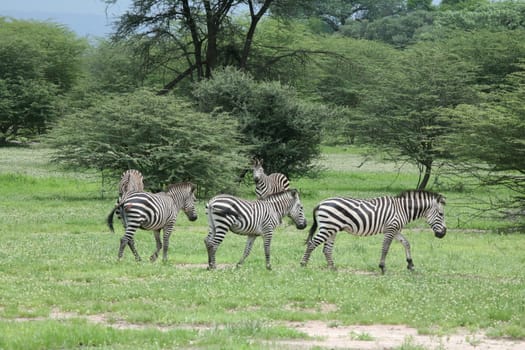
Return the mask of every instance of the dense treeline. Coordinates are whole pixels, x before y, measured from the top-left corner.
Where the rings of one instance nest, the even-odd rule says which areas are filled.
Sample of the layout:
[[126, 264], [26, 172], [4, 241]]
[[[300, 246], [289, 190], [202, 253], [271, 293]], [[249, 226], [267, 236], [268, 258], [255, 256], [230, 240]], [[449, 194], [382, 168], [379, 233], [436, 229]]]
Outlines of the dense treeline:
[[[114, 174], [130, 166], [159, 176], [150, 179], [153, 187], [160, 187], [164, 182], [197, 177], [208, 193], [230, 188], [254, 156], [264, 157], [268, 172], [279, 171], [293, 177], [314, 173], [320, 144], [363, 144], [397, 159], [411, 161], [420, 168], [419, 188], [430, 187], [432, 172], [444, 162], [476, 175], [488, 184], [504, 184], [517, 192], [512, 206], [523, 212], [525, 158], [524, 119], [525, 1], [448, 0], [434, 6], [431, 0], [330, 0], [198, 1], [136, 0], [115, 25], [113, 37], [90, 43], [57, 24], [0, 19], [0, 142], [31, 140], [43, 134], [57, 152], [56, 160], [70, 166], [94, 168]], [[206, 167], [200, 168], [199, 159], [207, 159]], [[221, 180], [207, 174], [221, 174]]]

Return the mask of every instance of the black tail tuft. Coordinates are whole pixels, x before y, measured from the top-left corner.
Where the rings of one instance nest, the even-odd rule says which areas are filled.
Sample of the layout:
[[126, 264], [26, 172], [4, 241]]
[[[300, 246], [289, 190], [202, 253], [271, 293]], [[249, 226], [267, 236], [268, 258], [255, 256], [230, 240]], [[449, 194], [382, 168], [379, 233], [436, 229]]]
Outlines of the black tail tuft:
[[107, 218], [107, 224], [111, 232], [114, 233], [113, 221], [113, 217], [115, 212], [117, 208], [117, 206], [115, 206], [110, 213]]
[[316, 206], [313, 211], [313, 223], [309, 231], [309, 234], [305, 241], [305, 244], [308, 244], [312, 239], [317, 229], [318, 225], [316, 218], [316, 212], [318, 208], [318, 206]]

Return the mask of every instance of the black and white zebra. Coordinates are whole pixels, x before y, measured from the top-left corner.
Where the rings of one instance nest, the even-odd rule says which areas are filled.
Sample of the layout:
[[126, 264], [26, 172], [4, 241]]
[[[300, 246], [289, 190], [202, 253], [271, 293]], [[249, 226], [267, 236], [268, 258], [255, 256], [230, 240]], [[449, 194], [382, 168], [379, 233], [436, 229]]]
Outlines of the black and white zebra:
[[[120, 242], [120, 246], [118, 254], [118, 259], [122, 258], [124, 250], [127, 244], [133, 253], [137, 261], [141, 260], [134, 244], [134, 234], [138, 228], [146, 230], [153, 230], [156, 242], [156, 251], [151, 255], [150, 260], [155, 262], [162, 247], [163, 251], [163, 260], [167, 260], [167, 253], [169, 245], [169, 239], [173, 229], [179, 211], [182, 209], [190, 221], [195, 221], [197, 217], [195, 206], [195, 193], [196, 187], [191, 183], [186, 182], [169, 185], [167, 192], [152, 193], [146, 192], [136, 192], [128, 194], [118, 205], [118, 209], [125, 229], [125, 233]], [[116, 210], [114, 208], [107, 218], [108, 226], [113, 233], [113, 216]], [[161, 243], [160, 234], [163, 229], [163, 240]]]
[[[307, 247], [301, 262], [302, 267], [306, 265], [313, 250], [318, 246], [324, 243], [323, 252], [330, 268], [334, 268], [334, 262], [332, 256], [332, 252], [337, 232], [344, 230], [350, 233], [361, 236], [373, 235], [382, 232], [384, 236], [381, 257], [379, 266], [383, 274], [385, 270], [385, 259], [392, 241], [395, 237], [404, 247], [409, 271], [414, 268], [409, 242], [401, 233], [402, 228], [410, 221], [425, 217], [437, 237], [442, 239], [446, 233], [444, 213], [445, 198], [441, 195], [433, 192], [417, 190], [404, 192], [396, 196], [388, 196], [370, 199], [358, 199], [337, 197], [324, 200], [315, 207], [313, 213], [314, 220], [307, 239]], [[315, 234], [318, 226], [320, 231]]]
[[118, 218], [120, 219], [119, 203], [129, 194], [135, 192], [140, 192], [144, 191], [143, 176], [140, 171], [134, 169], [130, 169], [121, 174], [121, 179], [119, 183], [119, 193], [117, 201], [116, 201], [114, 210]]
[[204, 241], [208, 252], [208, 269], [216, 269], [215, 253], [218, 247], [224, 239], [226, 234], [230, 230], [235, 233], [248, 236], [244, 253], [237, 265], [241, 265], [250, 253], [253, 243], [257, 236], [262, 236], [264, 243], [264, 249], [267, 269], [271, 270], [270, 257], [270, 246], [274, 230], [281, 223], [284, 216], [288, 216], [295, 222], [297, 229], [303, 229], [307, 226], [303, 207], [297, 190], [293, 189], [274, 194], [263, 199], [251, 201], [228, 195], [219, 195], [211, 199], [207, 204], [206, 209], [210, 231]]
[[281, 192], [289, 189], [289, 180], [284, 174], [280, 173], [274, 173], [267, 175], [265, 174], [263, 166], [263, 159], [253, 158], [253, 176], [255, 183], [256, 187], [255, 191], [258, 199], [262, 199], [267, 197], [272, 194]]
[[129, 193], [136, 192], [143, 192], [144, 190], [143, 176], [139, 170], [131, 169], [126, 171], [122, 174], [121, 179], [119, 185], [119, 197], [118, 202], [120, 202], [124, 196]]

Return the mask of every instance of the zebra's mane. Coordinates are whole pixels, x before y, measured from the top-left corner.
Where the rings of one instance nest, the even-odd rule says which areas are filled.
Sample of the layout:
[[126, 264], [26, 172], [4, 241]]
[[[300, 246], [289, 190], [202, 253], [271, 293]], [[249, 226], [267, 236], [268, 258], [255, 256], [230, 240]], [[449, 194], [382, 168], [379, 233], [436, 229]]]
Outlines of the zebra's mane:
[[422, 194], [422, 195], [434, 198], [439, 202], [443, 202], [444, 205], [445, 198], [444, 196], [436, 192], [425, 190], [408, 190], [402, 192], [395, 197], [400, 198], [404, 198], [409, 197], [415, 195]]

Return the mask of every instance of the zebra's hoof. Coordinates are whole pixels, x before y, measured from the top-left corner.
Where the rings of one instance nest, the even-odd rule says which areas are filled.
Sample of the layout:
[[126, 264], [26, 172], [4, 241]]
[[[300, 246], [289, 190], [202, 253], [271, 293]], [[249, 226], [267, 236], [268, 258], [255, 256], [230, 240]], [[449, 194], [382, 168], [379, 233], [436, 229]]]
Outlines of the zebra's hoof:
[[302, 267], [306, 267], [307, 265], [307, 263], [303, 261], [301, 262], [300, 263], [301, 268]]
[[152, 263], [156, 261], [157, 260], [157, 256], [153, 255], [150, 257], [150, 262], [152, 262]]
[[408, 262], [407, 268], [408, 270], [413, 271], [414, 269], [414, 265], [412, 259], [407, 259], [407, 264]]
[[271, 265], [267, 265], [266, 268], [267, 270], [271, 271], [272, 269]]

